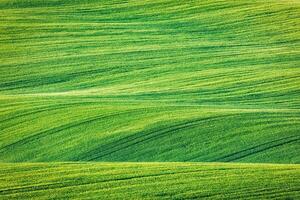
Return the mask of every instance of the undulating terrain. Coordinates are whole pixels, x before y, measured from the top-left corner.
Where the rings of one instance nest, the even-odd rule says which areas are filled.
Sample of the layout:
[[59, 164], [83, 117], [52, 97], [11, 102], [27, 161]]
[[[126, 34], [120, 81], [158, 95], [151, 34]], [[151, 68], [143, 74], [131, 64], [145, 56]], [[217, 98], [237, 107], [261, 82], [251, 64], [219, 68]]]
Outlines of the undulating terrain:
[[157, 198], [188, 199], [211, 198], [216, 199], [262, 199], [267, 198], [300, 199], [300, 11], [300, 0], [237, 1], [233, 0], [178, 1], [174, 0], [135, 1], [95, 0], [0, 0], [0, 199], [94, 198], [115, 199], [153, 199]]
[[97, 163], [26, 163], [2, 164], [0, 171], [3, 175], [0, 180], [0, 192], [2, 199], [89, 199], [93, 198], [98, 199], [197, 199], [203, 198], [210, 199], [262, 199], [266, 198], [289, 199], [299, 199], [300, 169], [299, 165], [257, 164], [238, 164], [204, 163], [200, 164], [196, 163]]

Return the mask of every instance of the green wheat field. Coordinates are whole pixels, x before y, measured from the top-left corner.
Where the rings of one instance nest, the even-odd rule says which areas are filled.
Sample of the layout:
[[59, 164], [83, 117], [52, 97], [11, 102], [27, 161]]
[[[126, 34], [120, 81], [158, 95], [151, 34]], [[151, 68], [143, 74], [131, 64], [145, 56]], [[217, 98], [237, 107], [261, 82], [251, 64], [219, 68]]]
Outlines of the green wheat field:
[[0, 199], [185, 199], [280, 199], [293, 200], [300, 199], [300, 0], [294, 0], [216, 0], [128, 0], [0, 0]]

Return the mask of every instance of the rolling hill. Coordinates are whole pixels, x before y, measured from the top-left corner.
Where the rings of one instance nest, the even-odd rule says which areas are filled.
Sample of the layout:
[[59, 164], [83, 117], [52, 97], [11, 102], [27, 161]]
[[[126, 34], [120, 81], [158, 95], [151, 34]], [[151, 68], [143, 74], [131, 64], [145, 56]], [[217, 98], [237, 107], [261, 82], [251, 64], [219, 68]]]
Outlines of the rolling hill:
[[0, 152], [0, 160], [10, 162], [28, 161], [32, 162], [41, 161], [215, 161], [265, 162], [290, 163], [299, 163], [300, 118], [299, 111], [295, 109], [255, 108], [239, 108], [231, 106], [215, 106], [188, 105], [161, 103], [129, 102], [113, 102], [109, 100], [105, 101], [92, 98], [71, 97], [25, 98], [21, 97], [16, 99], [5, 99], [1, 107], [4, 110], [8, 108], [3, 114], [1, 125], [2, 130]]
[[[91, 196], [113, 198], [147, 198], [172, 198], [176, 199], [205, 197], [210, 198], [259, 198], [254, 194], [280, 198], [299, 198], [300, 126], [300, 2], [283, 0], [249, 1], [220, 0], [188, 1], [162, 0], [130, 1], [62, 0], [0, 0], [0, 176], [0, 197], [37, 198], [51, 194], [57, 198], [76, 184], [91, 182], [92, 186], [106, 192], [99, 194], [91, 189]], [[139, 172], [138, 177], [163, 173], [166, 169], [172, 176], [142, 178], [138, 180], [127, 178]], [[74, 186], [80, 193], [79, 198], [86, 198], [90, 194], [85, 186]], [[197, 182], [199, 177], [213, 175], [210, 182]], [[120, 187], [114, 180], [120, 178], [115, 173], [124, 170]], [[111, 172], [111, 182], [107, 183], [100, 180]], [[173, 186], [171, 182], [181, 178], [187, 179]], [[237, 179], [243, 173], [246, 177], [244, 183]], [[145, 193], [135, 193], [149, 186]], [[274, 163], [270, 164], [236, 164], [241, 163]], [[70, 193], [64, 198], [72, 198], [75, 193]], [[151, 184], [157, 178], [162, 178], [160, 182]], [[208, 188], [202, 190], [203, 184], [209, 184]], [[110, 184], [114, 185], [115, 189], [109, 190]], [[115, 197], [111, 195], [112, 190], [116, 191]], [[248, 187], [254, 189], [247, 194]], [[36, 184], [28, 184], [40, 179]], [[124, 187], [128, 193], [122, 194]], [[21, 177], [18, 181], [14, 175]], [[127, 162], [143, 162], [143, 164]]]
[[3, 164], [0, 168], [1, 174], [6, 174], [0, 178], [0, 194], [3, 199], [105, 199], [204, 199], [270, 199], [274, 198], [279, 199], [299, 199], [300, 170], [298, 165], [254, 164], [195, 163], [122, 163], [29, 163]]

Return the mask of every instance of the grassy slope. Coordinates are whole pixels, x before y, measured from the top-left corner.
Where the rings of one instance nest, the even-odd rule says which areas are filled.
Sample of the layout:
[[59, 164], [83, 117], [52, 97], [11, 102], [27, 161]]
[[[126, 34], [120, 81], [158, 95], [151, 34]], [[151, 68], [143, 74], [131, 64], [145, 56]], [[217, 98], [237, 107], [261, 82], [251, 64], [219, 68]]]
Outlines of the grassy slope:
[[300, 89], [299, 53], [300, 49], [300, 5], [298, 1], [271, 0], [261, 1], [206, 0], [189, 2], [179, 1], [132, 1], [126, 3], [119, 1], [100, 1], [14, 0], [0, 0], [0, 162], [45, 161], [49, 163], [0, 163], [0, 198], [88, 198], [151, 198], [196, 198], [203, 197], [215, 199], [260, 198], [300, 198], [299, 165], [251, 164], [134, 163], [57, 163], [49, 161], [188, 161], [300, 163]]
[[276, 197], [278, 199], [296, 199], [300, 197], [300, 169], [298, 165], [254, 164], [235, 164], [205, 163], [201, 164], [189, 163], [103, 163], [20, 163], [18, 164], [0, 164], [0, 191], [1, 199], [10, 199], [14, 198], [25, 199], [29, 198], [34, 199], [43, 199], [70, 198], [85, 199], [89, 198], [100, 199], [183, 199], [197, 199], [201, 198], [214, 199], [264, 199]]
[[131, 103], [104, 101], [87, 98], [61, 98], [35, 98], [33, 102], [31, 98], [21, 98], [4, 106], [8, 99], [4, 100], [3, 109], [11, 108], [6, 113], [2, 113], [0, 157], [2, 161], [99, 161], [232, 161], [257, 162], [299, 163], [299, 112], [294, 109], [276, 109], [223, 107], [210, 107], [195, 105], [143, 103]]
[[132, 1], [125, 3], [114, 1], [48, 1], [0, 0], [0, 103], [0, 161], [7, 161], [156, 161], [232, 161], [257, 162], [299, 163], [300, 117], [299, 22], [300, 4], [296, 1], [221, 1], [217, 3], [208, 0], [184, 3], [179, 1]]

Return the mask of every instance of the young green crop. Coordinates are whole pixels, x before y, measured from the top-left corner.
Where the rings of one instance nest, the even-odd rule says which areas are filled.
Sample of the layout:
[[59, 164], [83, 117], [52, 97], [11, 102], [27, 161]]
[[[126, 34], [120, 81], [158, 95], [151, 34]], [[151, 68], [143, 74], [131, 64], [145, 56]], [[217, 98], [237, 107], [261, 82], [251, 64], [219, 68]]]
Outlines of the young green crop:
[[36, 163], [0, 164], [0, 192], [1, 198], [6, 199], [16, 198], [19, 199], [84, 199], [88, 198], [97, 199], [197, 199], [201, 198], [210, 199], [265, 199], [277, 197], [275, 199], [296, 199], [300, 197], [299, 189], [300, 179], [300, 169], [298, 165], [252, 164], [193, 163], [53, 163]]
[[[0, 164], [0, 199], [86, 198], [105, 199], [191, 199], [195, 198], [228, 199], [300, 198], [299, 189], [299, 168], [300, 158], [300, 71], [299, 67], [300, 37], [300, 5], [298, 1], [272, 0], [261, 1], [211, 0], [182, 1], [168, 0], [141, 1], [99, 0], [0, 0]], [[236, 162], [228, 164], [170, 163], [155, 163], [151, 162]], [[249, 164], [237, 164], [237, 162], [258, 163], [282, 163], [285, 165]], [[122, 163], [118, 162], [147, 162], [151, 163]]]
[[299, 107], [300, 103], [299, 48], [299, 20], [300, 6], [297, 2], [275, 1], [220, 1], [216, 3], [211, 0], [190, 2], [171, 1], [131, 2], [107, 1], [35, 1], [5, 0], [0, 2], [1, 17], [0, 48], [0, 109], [1, 113], [0, 160], [5, 161], [197, 161], [225, 161], [299, 163]]

